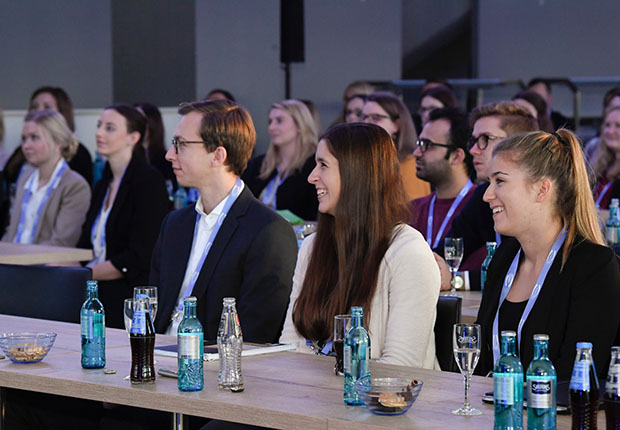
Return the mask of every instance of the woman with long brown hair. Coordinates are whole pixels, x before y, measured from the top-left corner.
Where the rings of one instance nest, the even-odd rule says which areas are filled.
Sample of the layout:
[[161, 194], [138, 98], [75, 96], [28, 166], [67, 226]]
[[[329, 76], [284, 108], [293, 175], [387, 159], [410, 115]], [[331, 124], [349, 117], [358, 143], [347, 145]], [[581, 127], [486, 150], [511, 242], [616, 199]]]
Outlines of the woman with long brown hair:
[[594, 346], [593, 357], [600, 375], [604, 375], [610, 350], [620, 325], [620, 275], [614, 252], [605, 246], [599, 226], [580, 143], [572, 132], [562, 129], [555, 133], [534, 132], [505, 139], [494, 148], [489, 170], [490, 184], [483, 197], [492, 210], [495, 232], [511, 238], [502, 241], [490, 265], [478, 317], [482, 330], [482, 344], [480, 362], [476, 371], [483, 374], [493, 369], [493, 364], [499, 356], [499, 334], [503, 330], [517, 331], [518, 353], [523, 363], [529, 363], [533, 357], [532, 335], [544, 332], [550, 336], [549, 357], [557, 370], [558, 380], [570, 379], [577, 341], [590, 341]]
[[601, 127], [601, 135], [598, 142], [598, 149], [593, 161], [593, 170], [597, 177], [598, 181], [594, 188], [594, 198], [600, 209], [607, 209], [612, 198], [620, 198], [620, 106], [612, 106], [605, 113], [603, 125]]
[[439, 273], [431, 251], [421, 234], [406, 224], [407, 208], [396, 149], [389, 135], [379, 126], [358, 123], [339, 125], [329, 130], [320, 140], [316, 154], [316, 166], [307, 180], [315, 186], [319, 205], [318, 231], [302, 243], [293, 281], [293, 287], [281, 342], [299, 343], [299, 350], [308, 351], [306, 340], [320, 349], [332, 338], [333, 319], [336, 314], [349, 313], [351, 306], [363, 306], [371, 341], [372, 358], [383, 362], [429, 368], [437, 368], [433, 330], [440, 282]]

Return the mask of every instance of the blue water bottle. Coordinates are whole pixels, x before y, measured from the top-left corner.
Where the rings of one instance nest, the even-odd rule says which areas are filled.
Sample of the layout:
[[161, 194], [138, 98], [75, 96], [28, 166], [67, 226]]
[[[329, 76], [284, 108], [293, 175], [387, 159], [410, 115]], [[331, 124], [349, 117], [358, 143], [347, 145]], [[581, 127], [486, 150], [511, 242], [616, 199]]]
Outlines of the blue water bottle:
[[527, 414], [527, 418], [528, 430], [556, 430], [556, 398], [557, 376], [556, 371], [548, 356], [548, 346], [549, 336], [545, 334], [536, 334], [533, 336], [534, 348], [534, 354], [532, 362], [528, 366], [526, 374], [527, 386], [527, 401], [528, 405]]
[[356, 381], [361, 378], [370, 374], [369, 366], [370, 354], [370, 339], [368, 333], [363, 325], [363, 307], [351, 307], [351, 327], [345, 336], [344, 347], [344, 403], [348, 405], [362, 405], [363, 401], [359, 397], [355, 388]]
[[81, 364], [83, 368], [102, 368], [106, 366], [105, 349], [105, 314], [103, 306], [98, 297], [98, 285], [97, 281], [87, 281], [87, 298], [81, 308], [80, 318], [81, 330]]
[[196, 297], [188, 297], [184, 299], [184, 317], [179, 326], [177, 331], [178, 345], [178, 387], [180, 391], [198, 391], [202, 390], [204, 386], [203, 367], [203, 328], [196, 316], [196, 309], [197, 301]]
[[607, 243], [616, 253], [620, 255], [620, 218], [619, 199], [613, 198], [609, 207], [609, 216], [607, 219], [605, 226]]
[[487, 253], [485, 258], [481, 266], [481, 294], [483, 292], [487, 277], [487, 272], [495, 252], [497, 244], [496, 242], [486, 242], [486, 249]]
[[513, 331], [501, 331], [501, 355], [494, 368], [493, 378], [494, 380], [494, 401], [495, 409], [494, 430], [523, 430], [523, 368], [519, 359], [516, 355], [516, 333]]

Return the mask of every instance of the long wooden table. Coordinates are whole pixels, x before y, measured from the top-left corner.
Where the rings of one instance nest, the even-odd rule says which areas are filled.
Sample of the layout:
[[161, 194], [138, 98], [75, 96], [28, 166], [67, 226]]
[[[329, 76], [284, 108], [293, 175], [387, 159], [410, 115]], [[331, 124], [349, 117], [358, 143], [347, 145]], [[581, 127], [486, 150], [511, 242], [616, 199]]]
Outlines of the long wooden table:
[[57, 264], [92, 260], [93, 256], [92, 250], [88, 249], [73, 248], [45, 245], [28, 245], [5, 242], [0, 242], [0, 263], [7, 264], [27, 265], [50, 264]]
[[[8, 359], [0, 360], [0, 387], [6, 387], [93, 400], [282, 429], [383, 429], [387, 428], [418, 429], [487, 429], [493, 426], [493, 406], [482, 403], [480, 399], [485, 392], [492, 390], [491, 378], [473, 377], [470, 393], [473, 405], [483, 411], [483, 415], [476, 417], [460, 417], [452, 415], [450, 411], [461, 406], [463, 399], [463, 380], [459, 374], [372, 363], [371, 372], [378, 376], [405, 376], [422, 380], [424, 385], [417, 401], [405, 415], [394, 417], [375, 416], [363, 407], [345, 406], [342, 401], [343, 379], [333, 374], [333, 358], [300, 353], [285, 352], [243, 358], [242, 366], [246, 390], [240, 394], [217, 389], [218, 362], [205, 363], [205, 390], [195, 393], [178, 392], [176, 380], [159, 377], [154, 385], [133, 386], [123, 378], [130, 370], [130, 350], [127, 334], [121, 330], [107, 329], [106, 347], [107, 367], [118, 371], [110, 376], [101, 370], [85, 370], [80, 367], [80, 325], [0, 315], [0, 331], [55, 331], [58, 335], [54, 347], [41, 363], [25, 365], [13, 364]], [[158, 356], [158, 367], [176, 368], [176, 359]], [[569, 428], [569, 416], [558, 417], [558, 428]], [[157, 344], [168, 344], [175, 341], [174, 337], [158, 336]]]

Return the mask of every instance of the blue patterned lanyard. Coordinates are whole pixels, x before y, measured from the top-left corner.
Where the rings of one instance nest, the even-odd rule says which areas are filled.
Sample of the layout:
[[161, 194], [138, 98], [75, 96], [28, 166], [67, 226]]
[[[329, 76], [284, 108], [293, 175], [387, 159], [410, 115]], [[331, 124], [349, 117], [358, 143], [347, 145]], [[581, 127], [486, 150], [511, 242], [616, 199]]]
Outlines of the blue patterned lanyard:
[[[58, 185], [64, 172], [69, 167], [66, 161], [62, 160], [61, 167], [56, 172], [52, 178], [45, 194], [37, 209], [35, 219], [27, 243], [32, 244], [39, 224], [42, 212], [52, 192]], [[25, 220], [26, 209], [32, 195], [31, 189], [36, 175], [33, 173], [27, 181], [25, 185], [25, 194], [20, 215], [16, 236], [14, 242], [17, 243], [23, 243], [21, 242]]]
[[[243, 181], [238, 177], [230, 193], [225, 202], [223, 209], [216, 222], [206, 245], [190, 279], [187, 289], [180, 300], [178, 306], [179, 311], [183, 310], [183, 303], [184, 299], [190, 296], [201, 271], [202, 267], [212, 245], [230, 209], [242, 191], [243, 189]], [[193, 238], [193, 243], [195, 243], [197, 237], [199, 224], [201, 217], [197, 212]]]
[[434, 212], [434, 208], [437, 195], [435, 194], [432, 199], [430, 204], [428, 217], [427, 220], [427, 227], [426, 240], [432, 250], [437, 247], [447, 225], [459, 205], [471, 189], [473, 185], [472, 181], [469, 179], [452, 203], [440, 226], [434, 241], [432, 236]]
[[[564, 242], [567, 234], [567, 229], [563, 228], [554, 242], [529, 298], [528, 302], [518, 324], [518, 347], [517, 352], [520, 352], [521, 333], [523, 326], [529, 315], [538, 297], [549, 270], [553, 263], [557, 255], [560, 248]], [[499, 303], [493, 324], [493, 349], [494, 363], [500, 358], [500, 344], [498, 334], [498, 322], [500, 309], [510, 290], [517, 272], [521, 250], [520, 248], [513, 260], [511, 265], [505, 277]]]

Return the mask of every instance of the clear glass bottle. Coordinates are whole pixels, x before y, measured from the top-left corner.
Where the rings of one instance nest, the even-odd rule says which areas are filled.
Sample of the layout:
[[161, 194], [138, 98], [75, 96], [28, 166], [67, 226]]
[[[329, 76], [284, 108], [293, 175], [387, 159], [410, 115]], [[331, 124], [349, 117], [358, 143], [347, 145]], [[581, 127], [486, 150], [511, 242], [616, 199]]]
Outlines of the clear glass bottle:
[[494, 407], [495, 409], [494, 430], [523, 430], [523, 367], [519, 359], [516, 354], [516, 333], [513, 331], [501, 331], [501, 355], [494, 368], [493, 378], [494, 380]]
[[599, 390], [598, 381], [592, 358], [592, 344], [588, 342], [578, 342], [576, 346], [577, 348], [576, 357], [570, 382], [569, 390], [573, 429], [596, 430], [597, 426], [597, 417], [599, 398]]
[[156, 374], [154, 366], [154, 357], [155, 333], [152, 320], [150, 314], [149, 297], [145, 294], [138, 294], [136, 297], [136, 303], [130, 331], [130, 340], [132, 356], [132, 363], [130, 375], [130, 380], [132, 384], [154, 383], [156, 378]]
[[613, 346], [611, 349], [611, 359], [606, 381], [604, 397], [606, 420], [606, 430], [620, 430], [620, 346]]
[[220, 367], [218, 377], [218, 387], [224, 389], [229, 389], [234, 392], [239, 392], [244, 390], [242, 373], [241, 368], [241, 354], [243, 346], [243, 339], [235, 304], [235, 298], [229, 297], [223, 298], [223, 308], [217, 338], [218, 349], [220, 360]]
[[363, 308], [355, 306], [351, 308], [351, 327], [345, 336], [344, 347], [344, 403], [348, 405], [362, 405], [363, 403], [359, 397], [355, 388], [355, 384], [358, 379], [370, 374], [369, 362], [370, 358], [370, 338], [363, 324]]
[[486, 253], [487, 251], [486, 257], [483, 262], [481, 266], [481, 294], [483, 292], [487, 277], [487, 272], [497, 246], [497, 242], [486, 242]]
[[528, 405], [527, 414], [527, 426], [528, 430], [556, 430], [556, 404], [557, 374], [555, 369], [548, 357], [548, 348], [549, 336], [545, 334], [536, 334], [533, 336], [534, 348], [534, 356], [526, 371], [527, 389], [527, 401]]
[[105, 349], [105, 313], [104, 308], [98, 297], [98, 285], [97, 281], [87, 281], [86, 292], [87, 290], [87, 297], [81, 308], [80, 316], [81, 332], [81, 364], [83, 368], [102, 368], [106, 366]]
[[194, 297], [188, 297], [184, 299], [184, 317], [178, 327], [177, 333], [178, 345], [178, 387], [180, 391], [199, 391], [203, 389], [204, 385], [203, 360], [203, 339], [204, 337], [203, 328], [196, 316], [197, 299]]
[[609, 208], [609, 216], [607, 220], [605, 225], [606, 229], [606, 237], [608, 245], [617, 253], [620, 253], [620, 242], [619, 238], [620, 230], [620, 218], [619, 199], [615, 198], [611, 202]]

